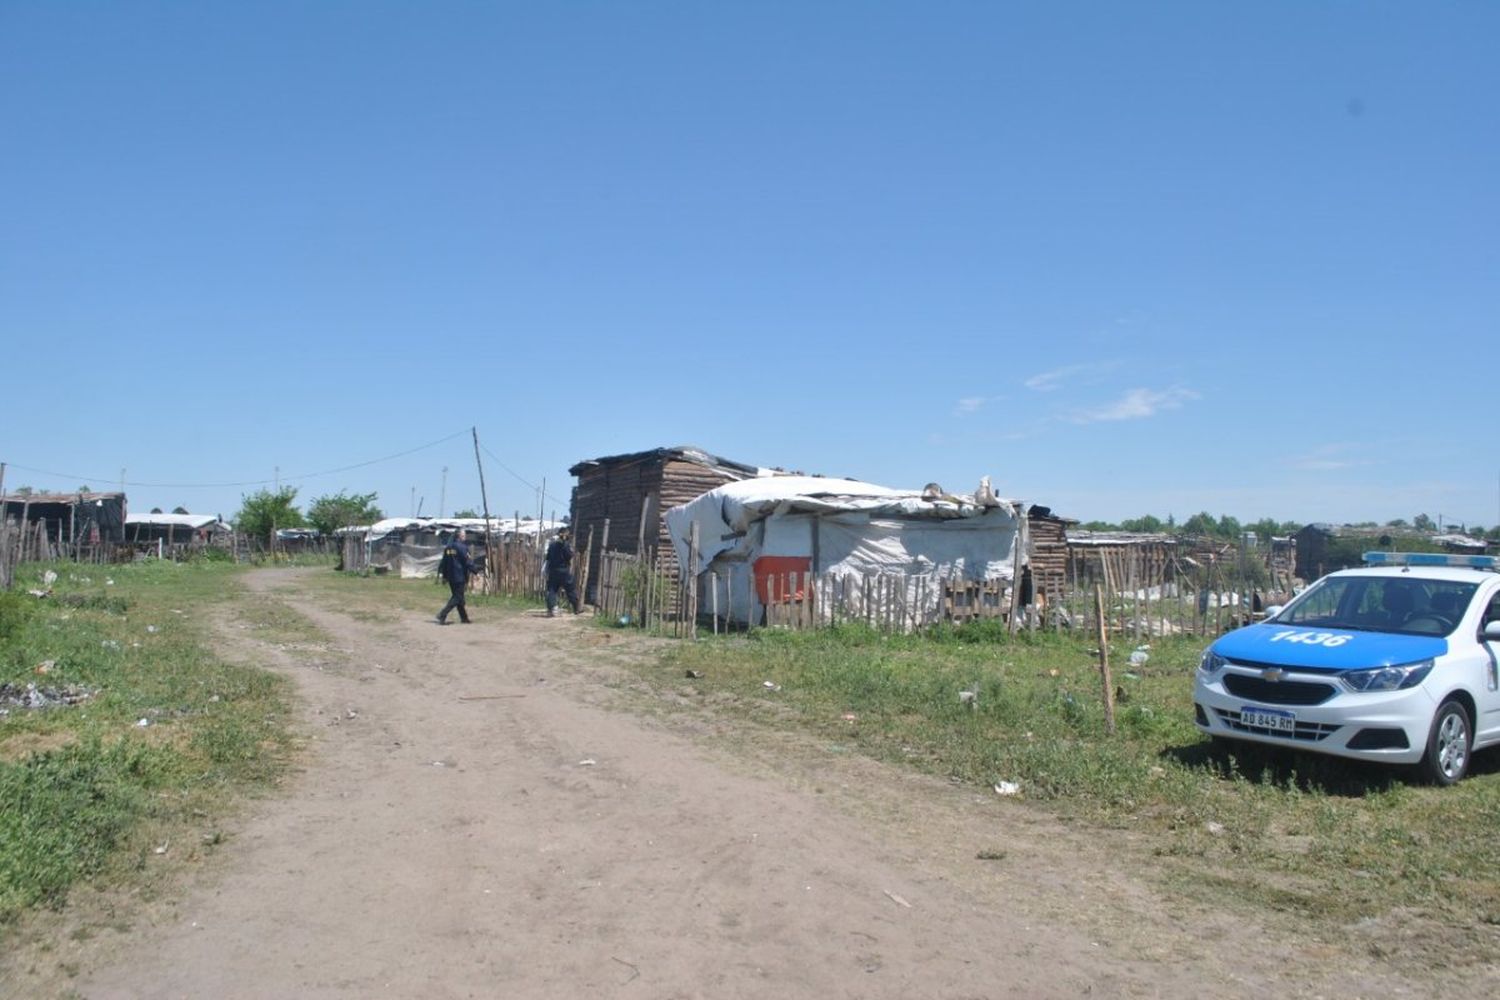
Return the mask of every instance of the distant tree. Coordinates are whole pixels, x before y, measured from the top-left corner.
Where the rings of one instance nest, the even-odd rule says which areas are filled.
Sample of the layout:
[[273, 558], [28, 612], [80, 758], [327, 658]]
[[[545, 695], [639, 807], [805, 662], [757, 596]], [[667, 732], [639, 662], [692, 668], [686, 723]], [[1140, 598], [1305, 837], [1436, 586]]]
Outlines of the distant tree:
[[353, 525], [369, 525], [382, 519], [384, 515], [375, 504], [377, 493], [353, 494], [342, 492], [316, 497], [308, 507], [307, 520], [323, 534], [331, 534], [338, 529]]
[[153, 507], [149, 513], [152, 514], [162, 514], [163, 512], [160, 507]]
[[1101, 532], [1118, 530], [1118, 526], [1110, 522], [1096, 520], [1092, 521], [1084, 522], [1079, 525], [1080, 529], [1088, 531], [1099, 531]]
[[1413, 519], [1412, 526], [1419, 531], [1430, 531], [1435, 530], [1436, 525], [1432, 519], [1427, 514], [1423, 513], [1418, 515]]
[[1397, 518], [1386, 522], [1386, 527], [1397, 528], [1406, 528], [1410, 526], [1405, 519]]
[[1220, 537], [1230, 539], [1238, 539], [1241, 533], [1241, 524], [1238, 519], [1226, 514], [1220, 516], [1215, 528], [1215, 533]]
[[1139, 518], [1127, 519], [1121, 522], [1121, 528], [1127, 532], [1148, 533], [1160, 533], [1166, 525], [1160, 519], [1152, 515], [1147, 514]]
[[33, 495], [35, 491], [30, 485], [23, 485], [18, 487], [13, 491], [13, 495], [20, 497], [25, 497]]
[[1168, 531], [1174, 530], [1176, 526], [1175, 514], [1169, 513], [1166, 519], [1166, 527]]
[[466, 508], [455, 512], [452, 516], [454, 518], [478, 518], [483, 516], [479, 513], [470, 508]]
[[1206, 511], [1193, 515], [1183, 522], [1180, 533], [1187, 536], [1200, 536], [1213, 535], [1217, 532], [1218, 523], [1216, 519]]
[[179, 515], [187, 515], [190, 513], [186, 508], [182, 506], [178, 506], [173, 509], [172, 513]]
[[263, 489], [247, 496], [242, 494], [242, 505], [233, 522], [238, 531], [258, 538], [269, 543], [273, 530], [286, 528], [306, 526], [306, 519], [294, 503], [297, 492], [296, 487], [284, 487], [277, 491]]

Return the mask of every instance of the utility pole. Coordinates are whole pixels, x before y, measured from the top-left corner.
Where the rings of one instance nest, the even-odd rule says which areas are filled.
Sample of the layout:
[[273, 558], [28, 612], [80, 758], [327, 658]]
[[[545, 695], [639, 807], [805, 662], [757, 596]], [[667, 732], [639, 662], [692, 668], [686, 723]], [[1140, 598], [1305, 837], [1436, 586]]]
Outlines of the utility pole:
[[[280, 494], [279, 471], [279, 465], [274, 467], [273, 478], [274, 488], [276, 493]], [[122, 472], [122, 479], [123, 477], [123, 470]]]
[[480, 481], [483, 512], [485, 523], [486, 565], [486, 575], [490, 576], [495, 573], [497, 567], [492, 541], [490, 511], [488, 505], [484, 476], [476, 427], [471, 426], [476, 462]]
[[412, 485], [410, 492], [411, 498], [409, 508], [412, 511], [411, 516], [416, 518], [416, 487]]
[[537, 533], [537, 542], [536, 546], [538, 551], [542, 550], [544, 545], [543, 538], [543, 521], [545, 508], [546, 486], [546, 478], [542, 476], [541, 485], [538, 494]]
[[446, 508], [446, 481], [448, 473], [448, 467], [444, 466], [442, 469], [442, 475], [440, 493], [440, 499], [437, 514], [438, 517], [442, 517]]

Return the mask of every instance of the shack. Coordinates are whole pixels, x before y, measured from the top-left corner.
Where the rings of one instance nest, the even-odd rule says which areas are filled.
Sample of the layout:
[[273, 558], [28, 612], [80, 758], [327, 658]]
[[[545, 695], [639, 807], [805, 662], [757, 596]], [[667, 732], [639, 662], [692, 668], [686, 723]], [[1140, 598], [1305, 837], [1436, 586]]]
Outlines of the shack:
[[43, 525], [48, 541], [60, 546], [79, 544], [92, 546], [117, 544], [125, 541], [126, 495], [120, 492], [78, 492], [74, 493], [36, 493], [14, 494], [0, 497], [0, 512], [6, 520], [24, 520], [27, 525]]
[[131, 545], [155, 544], [159, 541], [169, 545], [181, 543], [202, 545], [215, 543], [226, 537], [231, 531], [230, 527], [216, 515], [149, 513], [145, 514], [129, 514], [126, 518], [126, 536]]
[[1070, 577], [1075, 588], [1084, 593], [1091, 591], [1096, 583], [1102, 585], [1105, 592], [1110, 594], [1140, 590], [1160, 592], [1165, 585], [1176, 579], [1179, 540], [1170, 534], [1079, 530], [1068, 531], [1066, 539]]
[[[571, 518], [575, 547], [590, 566], [598, 566], [606, 540], [610, 551], [637, 554], [657, 552], [657, 568], [671, 580], [676, 580], [678, 559], [662, 517], [664, 511], [723, 485], [773, 474], [754, 465], [728, 460], [688, 444], [581, 461], [568, 470], [578, 480], [571, 497]], [[594, 602], [596, 581], [590, 573], [585, 601]], [[592, 537], [592, 548], [584, 552]]]
[[[821, 594], [815, 613], [825, 617], [830, 605], [856, 617], [877, 614], [889, 621], [889, 605], [897, 607], [897, 628], [914, 628], [955, 615], [962, 604], [964, 617], [999, 617], [1009, 609], [1003, 593], [1025, 563], [1025, 508], [1021, 502], [996, 498], [985, 483], [972, 495], [950, 495], [934, 485], [920, 491], [894, 489], [859, 481], [803, 476], [784, 476], [728, 483], [667, 511], [664, 519], [679, 565], [690, 565], [691, 541], [697, 539], [698, 608], [713, 608], [728, 622], [760, 624], [775, 621], [770, 612], [778, 605], [814, 605], [813, 592]], [[868, 605], [873, 598], [887, 605], [877, 612]], [[979, 614], [974, 602], [987, 603], [989, 614]]]

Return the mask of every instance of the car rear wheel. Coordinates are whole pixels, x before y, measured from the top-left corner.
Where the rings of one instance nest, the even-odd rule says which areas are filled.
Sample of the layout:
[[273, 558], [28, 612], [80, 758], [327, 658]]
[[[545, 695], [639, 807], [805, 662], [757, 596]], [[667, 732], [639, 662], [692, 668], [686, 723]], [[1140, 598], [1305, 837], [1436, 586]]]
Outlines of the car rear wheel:
[[1434, 784], [1447, 786], [1459, 782], [1467, 773], [1471, 752], [1472, 735], [1468, 713], [1459, 701], [1450, 700], [1443, 703], [1436, 712], [1428, 738], [1426, 752], [1420, 765], [1425, 778]]

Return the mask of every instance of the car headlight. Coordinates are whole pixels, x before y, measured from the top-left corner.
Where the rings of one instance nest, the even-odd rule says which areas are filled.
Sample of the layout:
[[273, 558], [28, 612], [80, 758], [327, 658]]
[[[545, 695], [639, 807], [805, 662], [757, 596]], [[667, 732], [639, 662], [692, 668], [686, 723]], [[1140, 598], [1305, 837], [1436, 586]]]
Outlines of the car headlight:
[[1207, 649], [1200, 660], [1199, 670], [1205, 674], [1211, 676], [1219, 671], [1227, 664], [1228, 660], [1221, 655], [1214, 653], [1212, 649]]
[[1421, 683], [1433, 668], [1435, 660], [1427, 659], [1412, 664], [1345, 671], [1341, 676], [1344, 682], [1354, 691], [1369, 692], [1394, 691], [1413, 687]]

